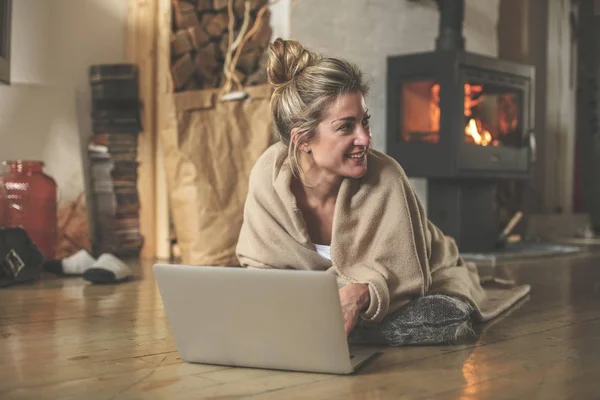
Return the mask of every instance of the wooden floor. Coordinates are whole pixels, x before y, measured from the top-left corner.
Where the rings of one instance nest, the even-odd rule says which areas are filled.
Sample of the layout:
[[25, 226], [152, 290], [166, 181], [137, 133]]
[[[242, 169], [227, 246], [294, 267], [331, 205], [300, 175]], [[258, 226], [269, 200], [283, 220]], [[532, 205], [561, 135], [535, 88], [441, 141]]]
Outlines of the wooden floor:
[[177, 399], [181, 398], [330, 399], [600, 399], [600, 252], [587, 251], [575, 256], [546, 258], [503, 266], [501, 274], [532, 285], [531, 296], [516, 308], [490, 325], [478, 328], [477, 337], [455, 346], [381, 349], [383, 353], [352, 376], [343, 376], [244, 369], [188, 364], [179, 359], [163, 310], [161, 301], [148, 263], [135, 268], [137, 280], [114, 286], [93, 286], [78, 278], [63, 279], [50, 276], [32, 285], [0, 289], [0, 399]]

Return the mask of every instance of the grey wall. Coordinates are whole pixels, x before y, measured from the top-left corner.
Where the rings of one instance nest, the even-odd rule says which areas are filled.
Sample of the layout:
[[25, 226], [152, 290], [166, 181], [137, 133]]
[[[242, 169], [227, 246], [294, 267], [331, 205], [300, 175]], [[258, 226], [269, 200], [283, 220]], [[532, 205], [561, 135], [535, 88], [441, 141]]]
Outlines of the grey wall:
[[[438, 27], [439, 16], [435, 2], [431, 0], [412, 1], [404, 0], [301, 0], [292, 8], [290, 31], [290, 37], [300, 42], [315, 51], [345, 58], [358, 64], [372, 80], [372, 91], [367, 103], [372, 114], [372, 128], [374, 147], [379, 150], [385, 150], [385, 110], [386, 56], [407, 53], [433, 50]], [[498, 0], [466, 0], [464, 32], [467, 50], [494, 56], [497, 56], [497, 40], [496, 29], [498, 18]]]
[[[591, 14], [577, 10], [578, 5], [568, 0], [501, 0], [498, 30], [500, 39], [499, 57], [514, 61], [528, 63], [536, 68], [535, 121], [535, 132], [537, 143], [537, 161], [533, 168], [526, 192], [527, 203], [526, 208], [531, 213], [571, 213], [573, 209], [573, 199], [576, 131], [575, 116], [577, 109], [577, 44], [578, 38], [589, 34], [585, 32], [576, 34], [571, 24], [570, 11], [574, 12], [575, 19], [581, 19], [576, 24], [579, 28]], [[593, 8], [593, 2], [580, 2], [583, 7]]]
[[[292, 5], [290, 24], [290, 38], [297, 40], [307, 47], [317, 52], [345, 58], [358, 64], [369, 77], [372, 83], [371, 94], [366, 101], [372, 115], [372, 131], [374, 148], [385, 152], [386, 56], [392, 55], [433, 50], [438, 28], [439, 14], [434, 0], [411, 1], [407, 0], [300, 0]], [[497, 31], [499, 0], [466, 0], [464, 31], [467, 50], [493, 56], [497, 56]], [[426, 198], [426, 181], [418, 179], [411, 180], [423, 202]]]

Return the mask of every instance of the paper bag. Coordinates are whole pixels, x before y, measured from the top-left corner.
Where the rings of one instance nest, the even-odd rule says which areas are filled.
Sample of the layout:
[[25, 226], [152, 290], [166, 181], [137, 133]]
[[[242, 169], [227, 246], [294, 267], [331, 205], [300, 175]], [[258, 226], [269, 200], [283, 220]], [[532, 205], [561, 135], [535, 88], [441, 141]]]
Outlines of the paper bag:
[[271, 88], [267, 85], [244, 87], [243, 91], [248, 97], [242, 100], [222, 101], [218, 89], [191, 91], [167, 94], [166, 105], [171, 115], [166, 120], [168, 125], [160, 128], [163, 147], [171, 213], [183, 263], [195, 265], [238, 266], [235, 249], [243, 217], [243, 211], [251, 168], [270, 143], [272, 126], [270, 108]]

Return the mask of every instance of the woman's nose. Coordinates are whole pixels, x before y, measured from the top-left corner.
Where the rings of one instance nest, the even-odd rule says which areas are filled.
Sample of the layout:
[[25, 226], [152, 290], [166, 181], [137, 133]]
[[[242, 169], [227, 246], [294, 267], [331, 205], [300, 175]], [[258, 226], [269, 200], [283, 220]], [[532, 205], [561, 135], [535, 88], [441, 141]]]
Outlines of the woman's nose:
[[354, 144], [356, 146], [368, 146], [370, 142], [371, 138], [369, 130], [364, 128], [359, 130], [355, 139]]

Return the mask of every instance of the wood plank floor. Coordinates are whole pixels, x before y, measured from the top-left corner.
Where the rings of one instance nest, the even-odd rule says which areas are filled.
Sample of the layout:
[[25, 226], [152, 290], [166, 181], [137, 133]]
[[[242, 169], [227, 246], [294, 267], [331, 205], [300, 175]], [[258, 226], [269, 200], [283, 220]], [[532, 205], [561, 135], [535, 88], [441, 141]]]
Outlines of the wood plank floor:
[[499, 274], [533, 286], [531, 295], [517, 307], [488, 325], [478, 327], [474, 338], [452, 346], [381, 348], [382, 354], [352, 376], [341, 376], [223, 367], [183, 363], [179, 358], [163, 310], [159, 294], [151, 273], [150, 262], [134, 266], [137, 280], [113, 286], [94, 286], [79, 278], [60, 278], [49, 276], [34, 284], [0, 289], [0, 399], [169, 399], [173, 398], [340, 399], [600, 399], [600, 251], [587, 250], [577, 255], [545, 258], [503, 265]]

